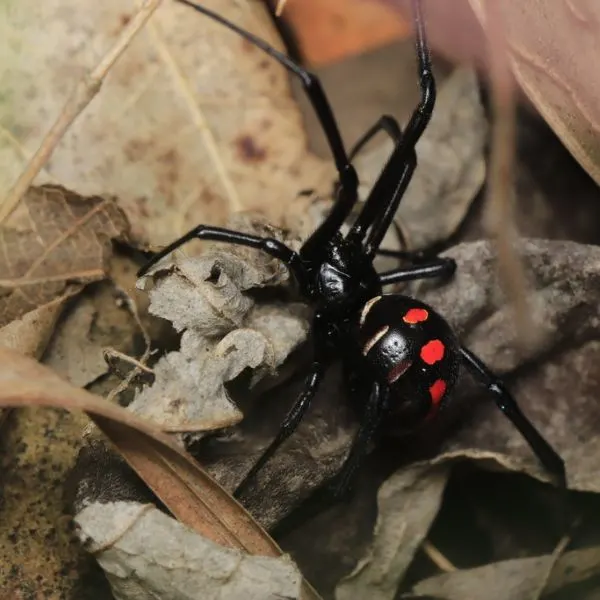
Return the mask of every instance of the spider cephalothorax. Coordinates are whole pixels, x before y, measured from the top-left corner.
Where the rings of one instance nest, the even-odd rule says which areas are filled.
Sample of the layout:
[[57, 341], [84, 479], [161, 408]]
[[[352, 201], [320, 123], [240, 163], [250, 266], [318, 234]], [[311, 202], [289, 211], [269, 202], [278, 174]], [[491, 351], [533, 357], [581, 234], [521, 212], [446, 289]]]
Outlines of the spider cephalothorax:
[[[338, 359], [343, 362], [348, 380], [354, 380], [354, 401], [360, 408], [361, 424], [349, 454], [333, 486], [334, 493], [339, 494], [344, 491], [376, 432], [393, 416], [399, 417], [405, 425], [416, 425], [435, 415], [455, 384], [460, 362], [486, 386], [498, 406], [522, 434], [545, 467], [552, 473], [561, 485], [565, 485], [564, 462], [522, 412], [500, 379], [491, 372], [481, 360], [460, 344], [447, 322], [429, 306], [408, 296], [382, 293], [385, 286], [399, 282], [452, 275], [457, 267], [453, 259], [437, 257], [425, 263], [418, 254], [397, 253], [410, 264], [385, 273], [376, 273], [373, 262], [416, 167], [415, 146], [429, 122], [435, 102], [435, 85], [425, 35], [419, 0], [413, 0], [419, 82], [421, 93], [420, 101], [403, 131], [392, 117], [382, 116], [347, 154], [326, 96], [318, 79], [262, 40], [238, 27], [205, 8], [184, 0], [179, 0], [230, 29], [274, 58], [300, 80], [325, 132], [339, 176], [335, 201], [328, 215], [297, 253], [278, 240], [200, 224], [156, 255], [140, 270], [141, 275], [163, 257], [189, 240], [196, 238], [253, 247], [278, 259], [288, 267], [305, 299], [315, 309], [311, 333], [314, 355], [305, 386], [282, 425], [278, 434], [237, 488], [236, 495], [240, 495], [256, 473], [295, 429], [308, 408], [329, 366]], [[342, 236], [341, 229], [357, 204], [358, 179], [350, 160], [380, 130], [390, 136], [395, 144], [390, 156], [346, 236]]]

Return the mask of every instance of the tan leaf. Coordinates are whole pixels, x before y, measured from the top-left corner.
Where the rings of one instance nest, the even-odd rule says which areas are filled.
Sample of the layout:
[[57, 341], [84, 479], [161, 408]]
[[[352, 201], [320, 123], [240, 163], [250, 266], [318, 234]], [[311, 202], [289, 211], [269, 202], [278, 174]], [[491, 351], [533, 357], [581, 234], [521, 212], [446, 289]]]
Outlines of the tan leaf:
[[[102, 89], [55, 150], [44, 175], [84, 194], [116, 194], [130, 219], [135, 241], [163, 245], [198, 222], [223, 223], [230, 211], [259, 208], [276, 223], [285, 210], [297, 207], [296, 195], [299, 190], [319, 186], [329, 191], [332, 166], [309, 153], [299, 110], [292, 99], [288, 77], [284, 69], [266, 55], [217, 24], [176, 3], [165, 2], [113, 68]], [[0, 121], [6, 129], [0, 139], [0, 187], [7, 189], [19, 173], [28, 155], [37, 147], [49, 123], [61, 110], [69, 91], [82, 75], [109, 48], [132, 8], [116, 0], [87, 4], [71, 0], [49, 0], [41, 4], [32, 0], [15, 3], [0, 25], [0, 62], [9, 66], [3, 75], [3, 88], [10, 90], [0, 108]], [[265, 8], [260, 3], [213, 0], [204, 3], [242, 26], [280, 45]]]
[[99, 280], [105, 276], [105, 265], [111, 239], [127, 237], [128, 223], [123, 213], [112, 200], [100, 197], [81, 197], [61, 187], [49, 185], [30, 189], [21, 204], [0, 230], [0, 325], [4, 325], [47, 303], [69, 292], [74, 293], [73, 286]]

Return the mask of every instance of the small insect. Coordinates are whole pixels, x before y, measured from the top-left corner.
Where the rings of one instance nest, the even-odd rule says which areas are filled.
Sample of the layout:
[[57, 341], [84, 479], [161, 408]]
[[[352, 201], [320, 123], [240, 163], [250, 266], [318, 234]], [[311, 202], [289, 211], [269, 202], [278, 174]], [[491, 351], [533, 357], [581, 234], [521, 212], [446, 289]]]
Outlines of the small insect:
[[[410, 261], [410, 265], [382, 273], [376, 272], [372, 262], [377, 254], [391, 254], [379, 248], [416, 168], [415, 146], [429, 122], [434, 108], [436, 93], [420, 2], [412, 0], [420, 94], [420, 100], [403, 132], [393, 117], [382, 116], [347, 154], [329, 103], [318, 78], [260, 39], [209, 10], [185, 0], [178, 0], [220, 23], [271, 56], [300, 80], [324, 130], [339, 176], [335, 201], [329, 213], [297, 253], [279, 241], [206, 225], [199, 225], [155, 255], [139, 272], [140, 277], [154, 264], [183, 244], [195, 238], [251, 247], [266, 253], [285, 264], [296, 281], [299, 291], [314, 310], [311, 332], [314, 354], [311, 368], [302, 391], [282, 424], [278, 434], [236, 489], [235, 495], [239, 497], [258, 472], [286, 439], [294, 432], [314, 398], [327, 370], [335, 360], [342, 360], [353, 399], [362, 411], [360, 426], [346, 460], [330, 488], [335, 497], [345, 494], [378, 429], [393, 419], [400, 419], [403, 425], [415, 427], [432, 418], [449, 399], [461, 363], [486, 386], [498, 407], [521, 433], [541, 462], [561, 486], [565, 486], [565, 463], [523, 413], [503, 383], [480, 359], [461, 344], [447, 322], [431, 307], [407, 295], [383, 294], [383, 288], [391, 284], [454, 274], [457, 265], [452, 258], [436, 257], [427, 262], [416, 254], [397, 253]], [[358, 177], [351, 161], [358, 151], [378, 132], [385, 132], [394, 141], [394, 149], [347, 234], [339, 232], [357, 204]]]

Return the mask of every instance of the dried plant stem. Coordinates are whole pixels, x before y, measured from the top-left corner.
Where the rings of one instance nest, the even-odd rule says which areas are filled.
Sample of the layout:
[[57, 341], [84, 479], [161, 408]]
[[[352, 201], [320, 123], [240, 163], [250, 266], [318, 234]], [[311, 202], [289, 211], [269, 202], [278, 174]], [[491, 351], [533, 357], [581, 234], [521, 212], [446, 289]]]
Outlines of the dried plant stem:
[[[550, 558], [547, 570], [531, 600], [540, 600], [544, 594], [552, 573], [558, 561], [572, 541], [572, 536], [569, 532], [561, 538], [554, 550]], [[578, 518], [577, 521], [573, 524], [572, 529], [577, 527], [581, 524]]]
[[493, 116], [487, 211], [485, 217], [485, 223], [488, 234], [495, 240], [499, 278], [515, 311], [515, 324], [519, 343], [531, 343], [536, 336], [527, 299], [527, 281], [522, 263], [512, 244], [514, 237], [514, 218], [512, 208], [514, 198], [513, 173], [516, 134], [515, 121], [515, 101], [516, 85], [511, 71], [501, 3], [488, 0], [485, 4], [485, 17], [489, 44], [491, 99]]
[[60, 114], [27, 166], [9, 191], [0, 205], [0, 223], [6, 220], [16, 207], [20, 200], [35, 178], [44, 166], [57, 145], [73, 122], [97, 94], [107, 73], [161, 3], [163, 0], [144, 0], [138, 11], [124, 28], [119, 38], [112, 48], [106, 53], [97, 65], [82, 78], [67, 101]]
[[423, 551], [434, 564], [441, 570], [448, 573], [457, 571], [456, 566], [448, 560], [446, 556], [441, 553], [429, 540], [425, 540], [422, 544], [421, 547]]
[[275, 15], [280, 18], [282, 14], [285, 6], [287, 2], [287, 0], [278, 0], [275, 11]]

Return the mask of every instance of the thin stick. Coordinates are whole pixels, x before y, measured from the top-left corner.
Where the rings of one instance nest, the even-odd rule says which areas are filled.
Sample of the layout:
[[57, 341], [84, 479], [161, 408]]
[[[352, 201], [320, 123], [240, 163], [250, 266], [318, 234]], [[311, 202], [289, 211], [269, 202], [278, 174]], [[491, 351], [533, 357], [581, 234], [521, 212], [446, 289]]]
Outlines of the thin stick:
[[485, 222], [489, 235], [494, 238], [498, 260], [498, 272], [500, 280], [515, 311], [515, 326], [520, 344], [529, 344], [535, 341], [535, 331], [527, 298], [527, 281], [522, 263], [512, 245], [514, 220], [512, 208], [514, 197], [514, 187], [513, 174], [516, 133], [515, 122], [515, 97], [516, 85], [510, 66], [506, 36], [506, 30], [501, 3], [489, 0], [485, 4], [485, 19], [489, 46], [491, 97], [493, 118], [489, 179], [489, 188]]
[[[572, 540], [572, 534], [567, 532], [560, 540], [554, 550], [550, 558], [548, 566], [538, 588], [532, 596], [531, 600], [539, 600], [542, 598], [554, 569], [558, 561], [565, 551]], [[572, 530], [580, 525], [580, 519], [577, 519], [571, 528]]]
[[7, 219], [17, 206], [20, 200], [35, 178], [47, 162], [50, 156], [65, 133], [77, 117], [93, 99], [99, 91], [103, 81], [108, 72], [136, 35], [143, 27], [150, 17], [159, 6], [163, 0], [144, 0], [139, 10], [124, 28], [119, 38], [112, 48], [107, 52], [97, 65], [82, 78], [67, 101], [57, 119], [45, 137], [37, 151], [12, 187], [9, 191], [0, 205], [0, 224]]
[[275, 11], [275, 15], [280, 18], [282, 14], [285, 6], [287, 2], [287, 0], [278, 0], [278, 2]]
[[421, 547], [423, 551], [434, 564], [441, 570], [448, 573], [458, 571], [457, 567], [451, 563], [447, 557], [428, 540], [426, 540], [422, 543]]

